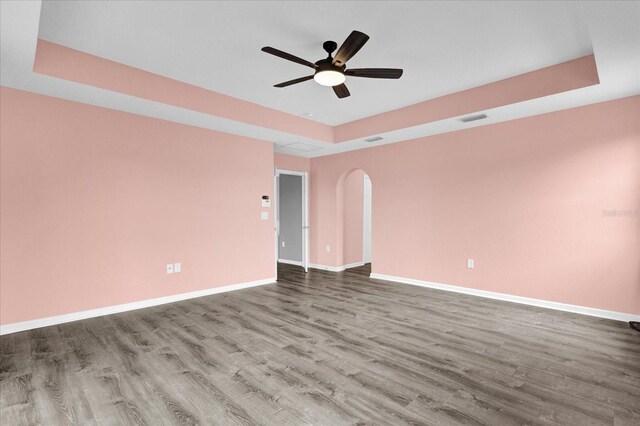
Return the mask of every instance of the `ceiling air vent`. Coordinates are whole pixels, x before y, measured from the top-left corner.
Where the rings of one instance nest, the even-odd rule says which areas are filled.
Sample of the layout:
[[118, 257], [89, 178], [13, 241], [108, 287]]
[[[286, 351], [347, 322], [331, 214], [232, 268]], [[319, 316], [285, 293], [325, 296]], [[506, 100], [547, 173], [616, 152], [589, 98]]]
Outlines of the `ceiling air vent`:
[[479, 114], [475, 115], [464, 117], [460, 119], [462, 122], [466, 123], [470, 122], [487, 118], [487, 115], [485, 114]]
[[364, 139], [364, 140], [369, 143], [379, 141], [383, 139], [383, 137], [379, 136], [374, 136]]

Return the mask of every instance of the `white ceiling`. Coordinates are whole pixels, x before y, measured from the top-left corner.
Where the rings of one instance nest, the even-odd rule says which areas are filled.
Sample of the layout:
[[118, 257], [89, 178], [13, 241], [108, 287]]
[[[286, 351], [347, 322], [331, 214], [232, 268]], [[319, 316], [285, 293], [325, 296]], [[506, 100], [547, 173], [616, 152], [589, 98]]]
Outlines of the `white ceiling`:
[[[39, 32], [40, 38], [181, 81], [297, 115], [312, 112], [315, 120], [332, 125], [340, 124], [556, 64], [593, 53], [586, 21], [580, 17], [576, 2], [426, 2], [408, 1], [345, 2], [241, 1], [228, 2], [182, 1], [45, 1], [42, 5]], [[339, 45], [354, 28], [367, 33], [372, 38], [347, 65], [351, 67], [397, 67], [406, 70], [400, 81], [347, 78], [352, 97], [339, 100], [331, 90], [312, 81], [281, 89], [271, 87], [276, 83], [311, 74], [311, 69], [261, 52], [261, 47], [269, 45], [314, 62], [327, 56], [321, 46], [325, 40], [335, 40]]]
[[[276, 151], [309, 157], [320, 156], [467, 128], [640, 94], [640, 2], [328, 2], [300, 2], [54, 1], [1, 1], [0, 6], [0, 83], [5, 86], [195, 126], [276, 142]], [[423, 101], [593, 53], [602, 84], [484, 111], [490, 118], [466, 125], [452, 118], [383, 134], [384, 140], [369, 144], [359, 140], [332, 144], [217, 117], [31, 72], [38, 37], [115, 61], [297, 115], [313, 111], [315, 120], [333, 125]], [[319, 86], [312, 81], [284, 89], [273, 88], [272, 84], [307, 74], [307, 68], [260, 52], [261, 46], [270, 45], [313, 61], [323, 57], [321, 43], [330, 38], [340, 43], [353, 28], [366, 32], [372, 38], [348, 65], [355, 67], [403, 67], [406, 73], [397, 81], [349, 78], [350, 98], [338, 100], [330, 89]]]

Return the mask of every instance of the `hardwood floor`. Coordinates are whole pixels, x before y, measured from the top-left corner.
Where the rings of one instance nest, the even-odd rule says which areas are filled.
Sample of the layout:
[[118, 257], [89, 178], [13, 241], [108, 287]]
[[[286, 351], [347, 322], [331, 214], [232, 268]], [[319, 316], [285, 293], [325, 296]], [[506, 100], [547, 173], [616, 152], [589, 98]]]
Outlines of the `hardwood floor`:
[[335, 273], [313, 270], [306, 276], [300, 267], [281, 265], [280, 283], [4, 336], [0, 337], [0, 422], [4, 425], [59, 424], [142, 425], [189, 424], [341, 425], [345, 424], [414, 425], [484, 424], [493, 425], [537, 424], [550, 425], [640, 425], [640, 335], [625, 323], [370, 279], [366, 267]]

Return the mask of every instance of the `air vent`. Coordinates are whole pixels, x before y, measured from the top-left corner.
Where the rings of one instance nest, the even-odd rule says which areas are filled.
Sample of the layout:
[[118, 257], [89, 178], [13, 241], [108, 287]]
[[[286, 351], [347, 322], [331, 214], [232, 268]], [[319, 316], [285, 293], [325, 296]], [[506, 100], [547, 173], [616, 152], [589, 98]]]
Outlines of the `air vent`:
[[372, 136], [374, 137], [366, 138], [365, 141], [369, 143], [378, 141], [383, 139], [383, 137], [379, 136]]
[[477, 114], [479, 115], [474, 115], [461, 118], [460, 120], [465, 123], [466, 123], [483, 119], [487, 118], [487, 115], [485, 114]]

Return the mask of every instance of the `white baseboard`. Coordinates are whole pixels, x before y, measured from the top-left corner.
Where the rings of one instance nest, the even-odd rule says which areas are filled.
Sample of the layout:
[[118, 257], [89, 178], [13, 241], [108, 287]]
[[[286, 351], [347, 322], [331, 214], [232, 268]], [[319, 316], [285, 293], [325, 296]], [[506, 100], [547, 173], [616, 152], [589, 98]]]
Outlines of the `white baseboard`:
[[278, 259], [278, 263], [288, 264], [298, 266], [303, 266], [303, 263], [300, 261], [296, 261], [284, 259]]
[[309, 263], [309, 267], [315, 269], [324, 270], [334, 272], [339, 272], [344, 271], [344, 267], [329, 266], [325, 265]]
[[353, 263], [340, 266], [330, 266], [319, 264], [309, 264], [310, 269], [311, 268], [329, 271], [334, 272], [340, 272], [350, 268], [359, 267], [365, 265], [365, 263], [363, 262], [355, 262], [357, 263]]
[[358, 267], [364, 266], [366, 264], [363, 262], [355, 262], [357, 263], [353, 263], [344, 265], [343, 266], [344, 269], [348, 269]]
[[43, 327], [96, 317], [140, 309], [205, 296], [274, 283], [277, 281], [274, 277], [255, 281], [235, 284], [191, 292], [167, 296], [105, 307], [60, 315], [4, 325], [0, 325], [0, 335], [2, 335]]
[[622, 321], [640, 321], [640, 315], [599, 309], [550, 301], [481, 290], [431, 282], [395, 276], [374, 273], [370, 273], [370, 278], [407, 284], [447, 291], [500, 300], [557, 310]]

